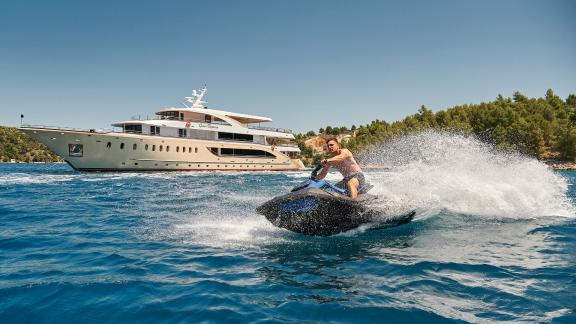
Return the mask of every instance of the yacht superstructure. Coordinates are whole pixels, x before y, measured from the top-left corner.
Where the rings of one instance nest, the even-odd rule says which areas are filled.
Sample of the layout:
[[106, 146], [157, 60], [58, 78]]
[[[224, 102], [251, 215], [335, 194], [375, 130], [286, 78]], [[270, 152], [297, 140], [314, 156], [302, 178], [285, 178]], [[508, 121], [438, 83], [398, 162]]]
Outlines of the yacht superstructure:
[[166, 170], [226, 170], [277, 171], [299, 170], [305, 167], [298, 158], [300, 151], [297, 145], [291, 142], [295, 138], [290, 130], [260, 127], [260, 123], [273, 121], [269, 118], [205, 108], [203, 99], [207, 91], [205, 87], [199, 91], [193, 90], [191, 97], [186, 97], [188, 104], [183, 107], [173, 107], [161, 109], [154, 118], [135, 118], [111, 124], [118, 130], [87, 130], [31, 125], [24, 125], [19, 129], [45, 145], [74, 168], [81, 171], [143, 171]]

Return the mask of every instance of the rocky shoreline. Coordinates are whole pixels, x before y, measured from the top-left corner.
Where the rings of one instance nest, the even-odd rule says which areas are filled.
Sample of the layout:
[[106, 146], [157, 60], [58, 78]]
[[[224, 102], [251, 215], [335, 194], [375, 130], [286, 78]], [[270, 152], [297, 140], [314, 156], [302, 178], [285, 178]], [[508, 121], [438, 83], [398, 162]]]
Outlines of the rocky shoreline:
[[549, 167], [554, 170], [576, 170], [576, 163], [570, 162], [566, 162], [568, 163], [553, 163], [549, 164]]

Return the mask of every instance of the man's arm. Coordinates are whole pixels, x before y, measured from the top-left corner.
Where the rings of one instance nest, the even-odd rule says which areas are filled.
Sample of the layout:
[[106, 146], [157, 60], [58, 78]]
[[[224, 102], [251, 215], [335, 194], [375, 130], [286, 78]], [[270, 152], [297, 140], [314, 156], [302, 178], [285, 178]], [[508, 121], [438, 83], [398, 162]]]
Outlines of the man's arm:
[[322, 179], [327, 175], [328, 171], [332, 165], [336, 162], [342, 161], [349, 157], [352, 153], [350, 151], [346, 149], [342, 149], [340, 154], [328, 159], [323, 160], [322, 163], [323, 167], [322, 170], [319, 175], [317, 175], [315, 179], [317, 180], [321, 180]]
[[350, 156], [351, 156], [351, 152], [347, 149], [342, 149], [340, 154], [337, 155], [331, 158], [325, 160], [327, 163], [327, 165], [332, 165], [333, 162], [337, 162], [342, 161], [346, 159]]

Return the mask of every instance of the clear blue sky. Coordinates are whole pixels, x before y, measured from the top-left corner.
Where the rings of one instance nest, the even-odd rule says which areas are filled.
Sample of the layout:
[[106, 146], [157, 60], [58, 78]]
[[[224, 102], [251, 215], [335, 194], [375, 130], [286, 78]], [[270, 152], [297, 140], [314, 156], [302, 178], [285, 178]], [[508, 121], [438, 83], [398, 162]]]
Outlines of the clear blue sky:
[[327, 126], [346, 126], [366, 124], [375, 119], [394, 121], [416, 112], [422, 103], [435, 111], [459, 104], [490, 101], [500, 93], [507, 97], [517, 90], [531, 97], [543, 96], [549, 87], [563, 98], [576, 91], [576, 1], [337, 1], [57, 1], [23, 1], [3, 1], [0, 5], [0, 126], [18, 126], [20, 113], [25, 114], [25, 123], [90, 128], [104, 128], [114, 121], [127, 119], [134, 115], [151, 115], [162, 107], [176, 105], [195, 88], [207, 83], [209, 89], [207, 99], [211, 108], [267, 116], [275, 119], [271, 126], [286, 127], [301, 132]]

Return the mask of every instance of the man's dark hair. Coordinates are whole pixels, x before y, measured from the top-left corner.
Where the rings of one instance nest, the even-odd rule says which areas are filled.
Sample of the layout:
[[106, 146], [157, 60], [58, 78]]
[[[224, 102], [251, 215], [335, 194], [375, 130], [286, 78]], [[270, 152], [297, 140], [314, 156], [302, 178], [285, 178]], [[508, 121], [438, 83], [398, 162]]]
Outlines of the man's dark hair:
[[330, 137], [332, 138], [328, 138], [326, 141], [326, 143], [330, 143], [328, 142], [333, 141], [337, 143], [338, 144], [339, 144], [338, 140], [336, 138]]

